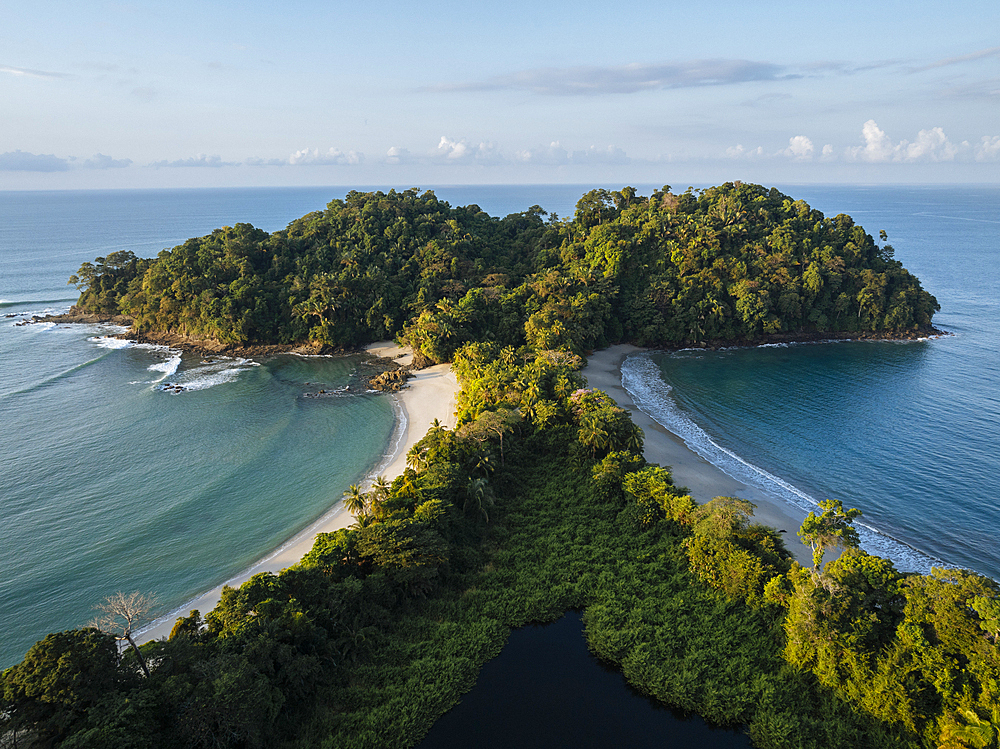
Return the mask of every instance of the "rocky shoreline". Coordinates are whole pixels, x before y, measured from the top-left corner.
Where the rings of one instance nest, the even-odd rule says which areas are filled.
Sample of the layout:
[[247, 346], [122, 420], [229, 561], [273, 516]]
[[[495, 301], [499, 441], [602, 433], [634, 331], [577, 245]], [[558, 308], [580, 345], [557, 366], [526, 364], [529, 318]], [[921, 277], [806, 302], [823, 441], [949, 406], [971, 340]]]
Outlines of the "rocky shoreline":
[[[225, 356], [249, 359], [291, 354], [310, 356], [355, 353], [359, 350], [336, 349], [320, 343], [231, 345], [212, 340], [191, 337], [176, 333], [150, 332], [136, 332], [132, 327], [133, 319], [118, 315], [104, 315], [85, 312], [74, 306], [68, 312], [60, 315], [35, 316], [18, 324], [22, 325], [48, 322], [60, 324], [111, 324], [130, 328], [125, 332], [113, 336], [119, 339], [166, 347], [199, 356]], [[407, 386], [406, 382], [412, 375], [413, 366], [402, 366], [391, 359], [373, 356], [369, 364], [379, 370], [376, 374], [365, 379], [368, 389], [389, 392], [397, 392]]]
[[909, 331], [841, 332], [808, 332], [804, 331], [783, 333], [767, 334], [752, 339], [722, 340], [712, 340], [694, 343], [676, 344], [672, 343], [648, 344], [642, 348], [654, 350], [674, 351], [699, 348], [707, 350], [718, 350], [736, 348], [750, 348], [766, 345], [802, 343], [819, 343], [837, 341], [896, 341], [915, 340], [951, 336], [950, 332], [931, 326]]
[[[88, 313], [74, 306], [68, 312], [60, 315], [36, 316], [16, 324], [21, 325], [46, 322], [59, 323], [113, 324], [131, 328], [126, 332], [114, 336], [120, 339], [168, 347], [188, 353], [205, 356], [220, 355], [244, 358], [258, 358], [284, 354], [313, 355], [328, 355], [354, 353], [359, 349], [338, 349], [316, 342], [289, 344], [261, 344], [235, 345], [168, 332], [137, 332], [131, 329], [133, 322], [131, 318], [118, 315]], [[929, 326], [918, 330], [898, 332], [796, 332], [768, 334], [754, 338], [730, 341], [712, 340], [695, 343], [673, 344], [650, 344], [643, 348], [670, 351], [697, 348], [712, 350], [732, 348], [749, 348], [763, 345], [841, 341], [916, 340], [953, 335], [949, 332]], [[373, 390], [396, 392], [407, 386], [406, 382], [415, 371], [434, 364], [417, 351], [411, 364], [403, 366], [390, 359], [377, 358], [380, 372], [366, 380], [368, 387]]]

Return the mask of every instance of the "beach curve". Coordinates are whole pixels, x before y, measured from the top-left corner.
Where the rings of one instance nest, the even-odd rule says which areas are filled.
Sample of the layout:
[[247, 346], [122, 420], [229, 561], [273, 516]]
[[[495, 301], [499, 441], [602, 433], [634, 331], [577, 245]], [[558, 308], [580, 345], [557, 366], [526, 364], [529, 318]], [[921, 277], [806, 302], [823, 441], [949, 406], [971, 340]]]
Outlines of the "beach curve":
[[[413, 372], [404, 389], [392, 394], [397, 411], [397, 424], [403, 427], [394, 431], [391, 454], [375, 472], [390, 481], [403, 472], [406, 466], [406, 456], [411, 447], [424, 436], [434, 419], [449, 428], [454, 428], [456, 421], [458, 382], [450, 364], [440, 364]], [[219, 603], [224, 586], [238, 587], [255, 575], [266, 572], [277, 573], [299, 561], [312, 547], [317, 534], [331, 532], [350, 526], [355, 519], [339, 501], [324, 515], [240, 574], [189, 601], [182, 606], [158, 618], [138, 633], [135, 639], [139, 644], [168, 637], [177, 619], [196, 609], [204, 615]], [[367, 353], [405, 365], [412, 361], [412, 350], [390, 342], [377, 342], [364, 347]]]
[[718, 496], [730, 496], [748, 500], [755, 505], [754, 521], [782, 532], [788, 550], [801, 565], [812, 567], [811, 551], [799, 542], [796, 533], [806, 515], [805, 511], [793, 507], [783, 500], [734, 478], [690, 449], [679, 436], [671, 432], [638, 407], [622, 383], [621, 365], [627, 357], [649, 350], [628, 344], [619, 344], [593, 353], [588, 358], [583, 374], [587, 379], [589, 387], [604, 391], [622, 407], [631, 412], [632, 420], [643, 429], [645, 437], [644, 457], [647, 461], [670, 468], [676, 485], [686, 487], [696, 502], [704, 503]]

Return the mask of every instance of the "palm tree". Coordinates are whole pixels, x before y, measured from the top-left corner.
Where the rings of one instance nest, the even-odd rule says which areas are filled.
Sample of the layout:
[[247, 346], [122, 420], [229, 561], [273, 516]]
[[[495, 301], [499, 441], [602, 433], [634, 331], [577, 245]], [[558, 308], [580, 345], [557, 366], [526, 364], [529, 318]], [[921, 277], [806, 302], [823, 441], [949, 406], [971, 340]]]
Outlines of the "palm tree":
[[475, 509], [482, 515], [487, 523], [489, 522], [489, 515], [487, 509], [494, 504], [491, 490], [486, 479], [480, 478], [474, 479], [470, 478], [466, 491], [467, 496], [466, 501], [463, 507], [463, 513], [467, 514], [470, 509]]
[[343, 501], [345, 506], [352, 515], [359, 517], [367, 513], [367, 495], [363, 493], [358, 485], [353, 484], [343, 493], [344, 499]]
[[602, 449], [608, 447], [610, 443], [610, 434], [603, 428], [603, 423], [599, 416], [592, 413], [587, 413], [581, 420], [581, 426], [578, 433], [579, 441], [592, 449], [592, 457], [595, 457], [598, 449]]
[[426, 448], [419, 450], [415, 446], [407, 454], [406, 464], [410, 468], [418, 472], [422, 471], [427, 468], [428, 458], [428, 451]]
[[388, 498], [390, 489], [390, 485], [384, 475], [379, 475], [373, 482], [373, 490], [376, 496], [381, 500]]
[[940, 743], [942, 749], [955, 749], [973, 747], [977, 749], [993, 749], [998, 746], [998, 741], [1000, 729], [1000, 709], [992, 707], [991, 720], [982, 719], [977, 712], [970, 709], [959, 709], [960, 718], [947, 724], [941, 732]]
[[383, 506], [385, 502], [389, 497], [390, 485], [384, 476], [380, 475], [373, 481], [369, 505], [371, 513], [377, 517], [381, 517], [383, 513]]

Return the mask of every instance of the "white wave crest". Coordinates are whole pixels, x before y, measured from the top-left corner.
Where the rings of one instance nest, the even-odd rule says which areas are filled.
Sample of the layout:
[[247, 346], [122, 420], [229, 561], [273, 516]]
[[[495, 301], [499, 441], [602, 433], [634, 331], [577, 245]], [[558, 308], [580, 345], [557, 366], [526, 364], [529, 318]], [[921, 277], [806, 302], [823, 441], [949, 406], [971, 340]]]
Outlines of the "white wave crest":
[[[165, 383], [159, 388], [175, 393], [205, 390], [220, 385], [235, 381], [244, 370], [260, 366], [260, 363], [247, 359], [240, 359], [222, 358], [208, 361], [204, 364], [183, 371], [176, 379], [172, 379], [170, 383]], [[161, 383], [165, 377], [156, 382]]]
[[180, 354], [176, 354], [166, 361], [150, 365], [147, 370], [151, 371], [164, 373], [157, 381], [161, 380], [175, 373], [180, 365], [182, 359]]
[[[680, 437], [690, 449], [734, 479], [754, 487], [802, 511], [808, 512], [818, 509], [818, 501], [805, 492], [763, 469], [747, 461], [732, 451], [720, 445], [677, 406], [671, 394], [672, 387], [663, 380], [658, 366], [644, 353], [627, 358], [621, 365], [622, 385], [632, 398], [638, 408], [669, 431]], [[932, 566], [945, 566], [944, 562], [889, 536], [868, 524], [858, 522], [857, 526], [863, 549], [869, 553], [891, 559], [900, 570], [928, 573]]]
[[135, 343], [131, 341], [110, 336], [96, 336], [88, 339], [89, 342], [94, 343], [101, 348], [112, 349], [124, 349], [133, 347]]

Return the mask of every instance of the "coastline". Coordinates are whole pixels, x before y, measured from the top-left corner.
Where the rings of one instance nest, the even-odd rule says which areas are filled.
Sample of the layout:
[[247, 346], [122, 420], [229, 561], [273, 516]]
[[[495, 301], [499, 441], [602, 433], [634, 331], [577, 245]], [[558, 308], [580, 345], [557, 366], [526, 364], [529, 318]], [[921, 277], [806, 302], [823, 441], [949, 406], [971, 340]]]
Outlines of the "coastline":
[[796, 533], [807, 514], [781, 500], [733, 478], [688, 448], [682, 439], [668, 430], [638, 408], [622, 384], [621, 364], [630, 355], [649, 350], [628, 344], [619, 344], [593, 353], [587, 360], [587, 364], [582, 373], [587, 379], [589, 387], [602, 390], [610, 396], [622, 407], [631, 412], [633, 421], [642, 428], [645, 436], [644, 456], [649, 462], [670, 468], [676, 485], [686, 487], [697, 502], [704, 503], [718, 496], [733, 496], [748, 500], [756, 505], [754, 521], [784, 532], [783, 536], [788, 550], [799, 563], [807, 567], [813, 566], [809, 548], [800, 543]]
[[[441, 364], [413, 372], [406, 388], [391, 394], [397, 409], [397, 429], [393, 432], [389, 458], [374, 472], [391, 481], [405, 470], [407, 451], [424, 436], [434, 418], [450, 428], [455, 426], [456, 397], [459, 386], [450, 364]], [[255, 575], [265, 572], [277, 573], [299, 561], [312, 548], [316, 534], [335, 531], [350, 526], [355, 520], [339, 500], [323, 516], [238, 575], [187, 602], [182, 606], [158, 618], [137, 633], [136, 640], [138, 644], [168, 637], [178, 617], [186, 616], [196, 608], [203, 616], [220, 602], [223, 586], [237, 587]], [[391, 342], [378, 342], [365, 347], [366, 352], [375, 356], [392, 359], [404, 366], [412, 361], [412, 351]]]

